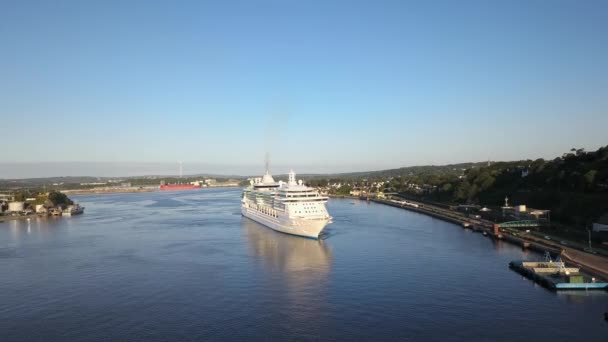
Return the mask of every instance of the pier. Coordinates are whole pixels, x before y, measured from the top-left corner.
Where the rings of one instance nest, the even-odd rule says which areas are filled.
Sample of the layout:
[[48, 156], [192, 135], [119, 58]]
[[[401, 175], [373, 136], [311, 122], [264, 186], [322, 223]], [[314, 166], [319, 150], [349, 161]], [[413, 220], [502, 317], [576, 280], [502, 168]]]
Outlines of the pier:
[[547, 288], [555, 291], [564, 290], [608, 290], [608, 283], [597, 280], [581, 273], [578, 267], [568, 267], [561, 259], [557, 261], [533, 262], [527, 261], [513, 261], [509, 263], [509, 267], [515, 271]]

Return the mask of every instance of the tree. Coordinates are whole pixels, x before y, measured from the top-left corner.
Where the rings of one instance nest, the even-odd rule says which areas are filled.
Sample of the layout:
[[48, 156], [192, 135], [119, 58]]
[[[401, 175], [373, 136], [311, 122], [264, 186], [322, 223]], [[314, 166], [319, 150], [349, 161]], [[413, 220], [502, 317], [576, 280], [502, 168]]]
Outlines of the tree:
[[537, 172], [542, 172], [545, 166], [545, 162], [544, 159], [540, 158], [538, 159], [537, 159], [532, 163], [531, 168], [534, 172], [539, 173]]
[[464, 180], [456, 188], [454, 196], [456, 200], [458, 200], [463, 201], [468, 199], [468, 197], [471, 185], [468, 181]]
[[26, 195], [22, 192], [21, 192], [14, 195], [14, 201], [21, 202], [25, 201], [26, 197]]
[[495, 180], [488, 172], [484, 172], [479, 175], [475, 181], [475, 184], [479, 187], [481, 191], [484, 191], [488, 189], [494, 184]]
[[432, 186], [435, 186], [440, 184], [440, 178], [436, 175], [432, 174], [434, 175], [430, 175], [426, 180], [426, 183]]
[[476, 198], [479, 191], [479, 189], [477, 185], [473, 184], [469, 189], [468, 195], [467, 197], [469, 201], [470, 201]]
[[349, 195], [351, 190], [352, 190], [352, 187], [348, 185], [342, 185], [341, 187], [337, 189], [337, 194], [344, 195]]
[[592, 187], [595, 180], [596, 174], [597, 174], [597, 170], [591, 170], [586, 173], [585, 173], [583, 177], [586, 185], [589, 189], [590, 188]]
[[450, 183], [445, 183], [442, 188], [443, 193], [444, 192], [448, 192], [452, 191], [453, 187], [454, 186]]
[[48, 197], [49, 201], [51, 201], [54, 207], [55, 206], [62, 206], [72, 205], [73, 201], [69, 199], [66, 195], [60, 192], [56, 191], [50, 191]]

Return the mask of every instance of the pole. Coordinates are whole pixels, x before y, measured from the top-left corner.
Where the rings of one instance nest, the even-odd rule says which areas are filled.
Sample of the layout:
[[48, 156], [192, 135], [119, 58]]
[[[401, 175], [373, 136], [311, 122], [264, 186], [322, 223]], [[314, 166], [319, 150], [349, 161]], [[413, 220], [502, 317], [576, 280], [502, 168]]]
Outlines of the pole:
[[589, 249], [592, 249], [591, 244], [591, 229], [588, 229], [588, 233], [589, 239], [588, 238]]

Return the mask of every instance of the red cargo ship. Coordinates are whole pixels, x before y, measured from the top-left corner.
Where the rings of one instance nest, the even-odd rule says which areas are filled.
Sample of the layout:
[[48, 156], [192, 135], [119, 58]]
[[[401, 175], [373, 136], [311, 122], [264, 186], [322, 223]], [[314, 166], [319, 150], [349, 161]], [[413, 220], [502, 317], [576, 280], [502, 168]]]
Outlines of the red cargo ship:
[[201, 185], [187, 184], [167, 184], [165, 185], [161, 185], [159, 186], [160, 190], [180, 190], [197, 189], [201, 188]]

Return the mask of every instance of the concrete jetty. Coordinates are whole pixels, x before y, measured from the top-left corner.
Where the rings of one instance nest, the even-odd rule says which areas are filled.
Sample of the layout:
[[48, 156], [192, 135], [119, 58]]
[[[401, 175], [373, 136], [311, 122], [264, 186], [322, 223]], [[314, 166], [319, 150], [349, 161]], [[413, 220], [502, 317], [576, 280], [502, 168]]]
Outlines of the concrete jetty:
[[513, 261], [509, 263], [509, 267], [515, 271], [536, 282], [552, 290], [608, 290], [608, 283], [588, 276], [581, 273], [579, 268], [575, 267], [567, 267], [563, 261], [534, 262], [526, 261]]

